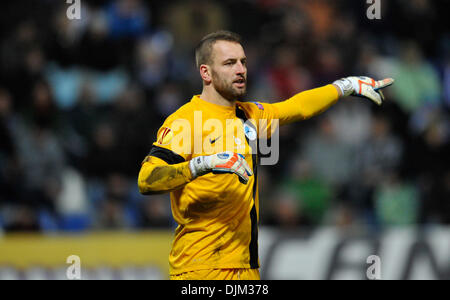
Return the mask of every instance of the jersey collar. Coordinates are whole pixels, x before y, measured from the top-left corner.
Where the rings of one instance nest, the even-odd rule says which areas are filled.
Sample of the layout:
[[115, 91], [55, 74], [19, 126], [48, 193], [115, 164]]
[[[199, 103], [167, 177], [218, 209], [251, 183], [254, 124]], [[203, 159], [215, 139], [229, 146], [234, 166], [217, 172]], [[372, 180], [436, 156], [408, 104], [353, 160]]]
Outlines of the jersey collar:
[[227, 106], [215, 104], [207, 101], [200, 98], [200, 95], [194, 95], [191, 100], [196, 106], [205, 108], [205, 107], [211, 110], [221, 114], [231, 115], [235, 115], [236, 109], [236, 105], [232, 106]]

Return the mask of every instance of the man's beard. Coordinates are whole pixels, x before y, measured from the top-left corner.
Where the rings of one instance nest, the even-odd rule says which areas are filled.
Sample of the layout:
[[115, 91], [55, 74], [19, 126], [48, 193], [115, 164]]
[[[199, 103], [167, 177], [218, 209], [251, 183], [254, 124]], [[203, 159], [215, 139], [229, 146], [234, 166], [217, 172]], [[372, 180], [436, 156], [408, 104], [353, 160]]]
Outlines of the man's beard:
[[231, 102], [236, 100], [241, 101], [246, 95], [246, 86], [242, 89], [238, 89], [233, 87], [233, 82], [229, 83], [228, 83], [216, 73], [212, 70], [212, 74], [214, 78], [213, 83], [213, 85], [215, 89], [222, 97]]

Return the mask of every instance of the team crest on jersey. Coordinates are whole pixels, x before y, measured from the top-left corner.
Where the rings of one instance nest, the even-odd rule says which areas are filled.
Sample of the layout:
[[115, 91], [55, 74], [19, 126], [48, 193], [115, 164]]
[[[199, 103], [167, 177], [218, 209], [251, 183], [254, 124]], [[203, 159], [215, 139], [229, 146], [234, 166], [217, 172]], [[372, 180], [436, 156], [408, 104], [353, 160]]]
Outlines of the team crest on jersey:
[[263, 105], [258, 102], [251, 102], [254, 103], [260, 110], [264, 110], [264, 109]]
[[244, 124], [244, 131], [245, 135], [248, 139], [252, 141], [256, 139], [257, 135], [256, 130], [248, 125], [246, 124]]
[[157, 143], [161, 145], [168, 145], [171, 141], [173, 137], [173, 132], [170, 128], [166, 127], [162, 127], [158, 132], [157, 137]]

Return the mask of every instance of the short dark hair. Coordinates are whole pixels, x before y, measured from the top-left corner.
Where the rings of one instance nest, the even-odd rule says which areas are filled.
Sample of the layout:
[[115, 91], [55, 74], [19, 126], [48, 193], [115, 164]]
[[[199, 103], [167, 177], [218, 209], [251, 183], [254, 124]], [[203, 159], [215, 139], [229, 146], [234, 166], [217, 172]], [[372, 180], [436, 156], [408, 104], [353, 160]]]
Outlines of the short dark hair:
[[213, 46], [217, 41], [222, 40], [234, 42], [241, 44], [241, 36], [233, 32], [228, 31], [224, 30], [220, 30], [209, 34], [202, 38], [202, 39], [199, 43], [195, 49], [195, 55], [196, 65], [198, 69], [202, 64], [212, 64], [212, 50]]

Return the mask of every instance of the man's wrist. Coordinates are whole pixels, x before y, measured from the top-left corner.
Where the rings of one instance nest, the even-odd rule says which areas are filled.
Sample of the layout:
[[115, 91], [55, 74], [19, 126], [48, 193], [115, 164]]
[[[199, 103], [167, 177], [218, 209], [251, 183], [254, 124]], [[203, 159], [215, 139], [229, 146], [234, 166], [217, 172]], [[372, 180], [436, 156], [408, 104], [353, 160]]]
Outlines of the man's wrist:
[[342, 90], [337, 84], [333, 83], [332, 85], [335, 87], [338, 93], [338, 97], [342, 97], [343, 96], [343, 92]]
[[190, 160], [189, 164], [189, 168], [191, 172], [192, 176], [192, 179], [194, 179], [209, 172], [211, 168], [210, 166], [209, 168], [210, 162], [210, 157], [206, 156], [199, 156]]
[[192, 179], [194, 179], [198, 177], [198, 173], [197, 169], [199, 168], [198, 164], [199, 166], [198, 162], [195, 161], [198, 159], [200, 159], [200, 157], [196, 158], [194, 158], [190, 160], [189, 164], [189, 168], [191, 172], [192, 176]]
[[343, 78], [333, 82], [333, 84], [337, 89], [340, 97], [344, 96], [348, 96], [352, 94], [354, 90], [353, 87], [352, 83], [349, 79], [345, 78]]

